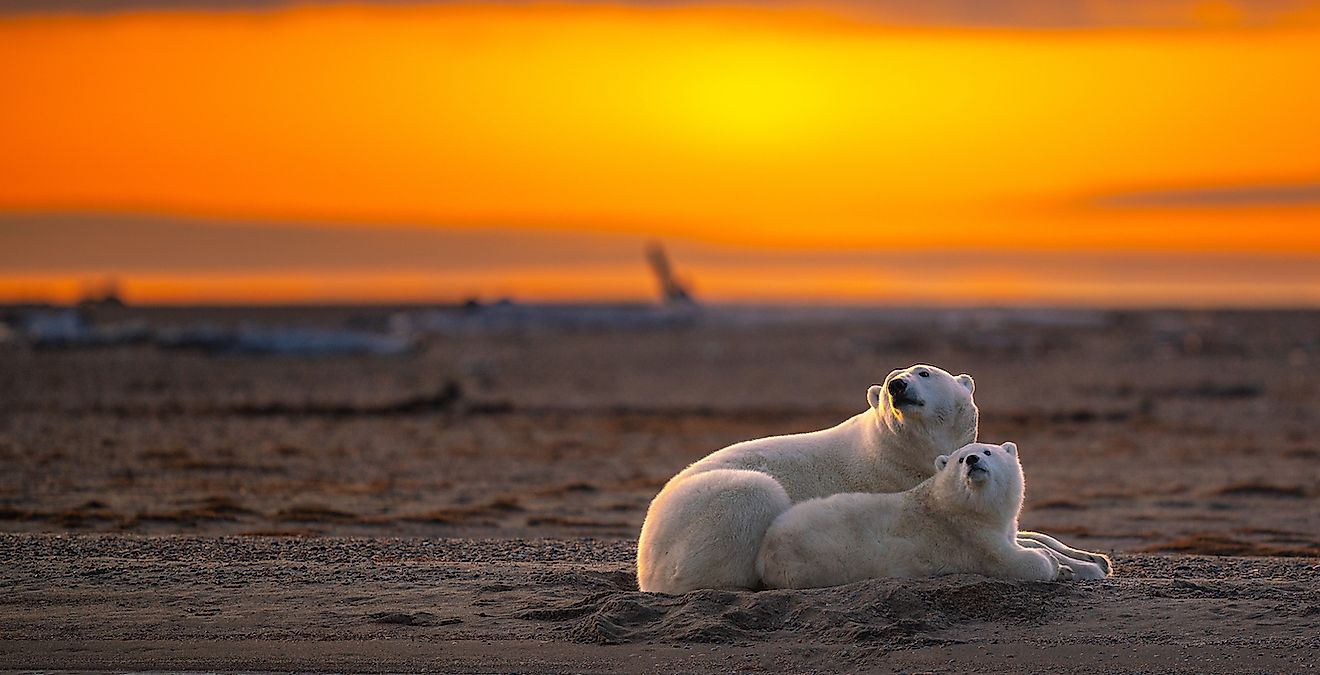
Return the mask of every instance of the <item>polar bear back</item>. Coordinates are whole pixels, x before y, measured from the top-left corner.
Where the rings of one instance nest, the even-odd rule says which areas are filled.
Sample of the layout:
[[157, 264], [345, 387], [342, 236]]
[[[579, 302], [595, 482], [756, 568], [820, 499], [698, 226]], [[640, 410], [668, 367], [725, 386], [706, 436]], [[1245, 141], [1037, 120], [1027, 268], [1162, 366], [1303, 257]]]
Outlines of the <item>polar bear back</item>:
[[[938, 458], [939, 473], [909, 491], [890, 494], [847, 493], [803, 501], [780, 514], [768, 529], [757, 558], [757, 571], [765, 585], [774, 588], [804, 588], [837, 585], [877, 577], [921, 577], [952, 573], [977, 573], [992, 576], [1020, 576], [1022, 565], [1046, 564], [1046, 560], [1022, 560], [1023, 549], [1015, 543], [1016, 521], [1022, 498], [1022, 478], [1014, 444], [993, 445], [974, 442], [954, 453], [955, 466], [947, 456]], [[971, 462], [979, 462], [978, 470], [989, 466], [987, 478], [972, 485]], [[1026, 572], [1049, 579], [1049, 569]]]
[[[867, 491], [878, 483], [894, 483], [859, 459], [870, 438], [867, 427], [875, 424], [868, 410], [832, 428], [806, 433], [768, 437], [737, 443], [711, 454], [676, 476], [676, 481], [702, 472], [719, 469], [742, 469], [765, 473], [779, 482], [794, 502], [849, 491]], [[880, 491], [901, 491], [903, 486], [892, 490]]]

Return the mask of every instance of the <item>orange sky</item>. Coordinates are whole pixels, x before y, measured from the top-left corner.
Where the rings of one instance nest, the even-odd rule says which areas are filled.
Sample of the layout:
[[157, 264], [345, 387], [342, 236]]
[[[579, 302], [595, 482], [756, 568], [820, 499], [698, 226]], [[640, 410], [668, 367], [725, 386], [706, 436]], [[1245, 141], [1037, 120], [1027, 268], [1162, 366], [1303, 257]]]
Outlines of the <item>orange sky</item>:
[[[796, 266], [788, 278], [782, 252], [934, 251], [954, 250], [1224, 252], [1320, 255], [1320, 23], [1304, 19], [1273, 27], [1092, 28], [1049, 30], [947, 26], [897, 27], [841, 11], [693, 4], [675, 6], [460, 3], [423, 6], [306, 6], [264, 11], [157, 11], [0, 17], [0, 77], [10, 102], [0, 112], [0, 212], [144, 214], [354, 228], [509, 228], [561, 232], [567, 242], [612, 232], [677, 242], [676, 247], [722, 246], [774, 253], [761, 268], [691, 267], [707, 297], [730, 300], [996, 300], [1156, 302], [1213, 297], [1316, 303], [1314, 279], [1276, 280], [1263, 291], [1250, 278], [1193, 283], [1175, 275], [1134, 283], [1120, 268], [1071, 282], [1001, 265], [993, 276], [924, 281], [915, 287], [875, 282], [865, 262]], [[76, 280], [100, 274], [123, 276], [138, 300], [420, 299], [466, 293], [505, 292], [528, 298], [626, 297], [650, 291], [639, 258], [592, 266], [529, 260], [448, 275], [445, 268], [272, 269], [143, 269], [115, 256], [128, 239], [107, 245], [102, 262], [13, 267], [0, 278], [0, 298], [75, 295]]]

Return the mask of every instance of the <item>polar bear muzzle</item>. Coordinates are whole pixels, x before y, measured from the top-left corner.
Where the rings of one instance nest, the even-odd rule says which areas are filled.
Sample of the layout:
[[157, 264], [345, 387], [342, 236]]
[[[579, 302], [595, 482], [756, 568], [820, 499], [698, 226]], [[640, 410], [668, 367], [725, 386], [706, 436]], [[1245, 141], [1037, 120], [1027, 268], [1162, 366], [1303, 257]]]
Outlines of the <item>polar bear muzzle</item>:
[[[980, 456], [971, 454], [965, 457], [965, 462], [967, 466], [967, 478], [973, 482], [982, 483], [989, 480], [989, 470], [984, 464], [980, 462]], [[987, 450], [986, 455], [990, 454]]]
[[888, 392], [891, 398], [892, 406], [897, 407], [911, 406], [914, 407], [924, 407], [925, 402], [913, 393], [913, 389], [903, 377], [891, 379], [887, 386]]

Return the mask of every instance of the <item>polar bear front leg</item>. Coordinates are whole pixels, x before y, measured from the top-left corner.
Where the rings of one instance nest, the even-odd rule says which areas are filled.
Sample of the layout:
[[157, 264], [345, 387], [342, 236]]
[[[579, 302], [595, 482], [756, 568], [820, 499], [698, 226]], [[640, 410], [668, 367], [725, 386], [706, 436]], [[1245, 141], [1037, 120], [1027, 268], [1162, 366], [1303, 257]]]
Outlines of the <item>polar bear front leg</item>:
[[1103, 554], [1090, 552], [1070, 547], [1050, 536], [1042, 533], [1027, 531], [1018, 531], [1017, 536], [1018, 542], [1022, 547], [1048, 549], [1065, 557], [1095, 565], [1107, 576], [1112, 574], [1112, 563], [1109, 557]]
[[651, 504], [639, 538], [637, 568], [639, 588], [643, 591], [677, 594], [697, 589], [754, 589], [762, 586], [755, 565], [764, 535], [776, 517], [791, 506], [791, 501], [783, 487], [767, 474], [748, 470], [718, 469], [684, 477], [667, 485]]

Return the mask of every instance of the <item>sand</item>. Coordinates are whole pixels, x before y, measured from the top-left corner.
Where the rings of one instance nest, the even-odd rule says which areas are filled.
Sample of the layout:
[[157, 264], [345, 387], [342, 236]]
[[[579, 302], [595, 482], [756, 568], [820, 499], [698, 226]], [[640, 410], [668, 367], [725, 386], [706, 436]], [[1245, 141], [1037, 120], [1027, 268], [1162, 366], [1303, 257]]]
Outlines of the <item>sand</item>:
[[343, 671], [606, 672], [621, 670], [847, 671], [865, 668], [943, 672], [1033, 671], [1042, 672], [1304, 672], [1313, 665], [1320, 623], [1320, 561], [1297, 559], [1118, 555], [1119, 575], [1111, 580], [1079, 583], [1024, 583], [962, 575], [924, 580], [875, 580], [832, 589], [759, 592], [697, 591], [679, 597], [639, 593], [632, 578], [633, 544], [624, 541], [568, 540], [379, 539], [16, 534], [0, 536], [4, 588], [0, 668]]
[[[983, 311], [863, 315], [811, 322], [715, 322], [684, 328], [619, 331], [527, 330], [430, 336], [415, 356], [301, 359], [218, 356], [140, 346], [48, 351], [0, 346], [0, 532], [0, 668], [94, 669], [456, 671], [773, 670], [1305, 672], [1320, 643], [1320, 448], [1313, 436], [1320, 396], [1320, 314], [1171, 312], [1021, 313]], [[1117, 557], [1118, 575], [1109, 581], [1068, 584], [1020, 584], [970, 577], [909, 581], [879, 580], [821, 591], [749, 593], [702, 591], [679, 597], [640, 595], [631, 579], [635, 539], [648, 500], [682, 465], [735, 440], [826, 427], [862, 410], [866, 386], [915, 361], [975, 375], [984, 440], [1018, 442], [1029, 482], [1023, 525]], [[122, 309], [148, 321], [178, 321], [179, 314]], [[328, 310], [298, 320], [329, 323], [343, 318]]]

